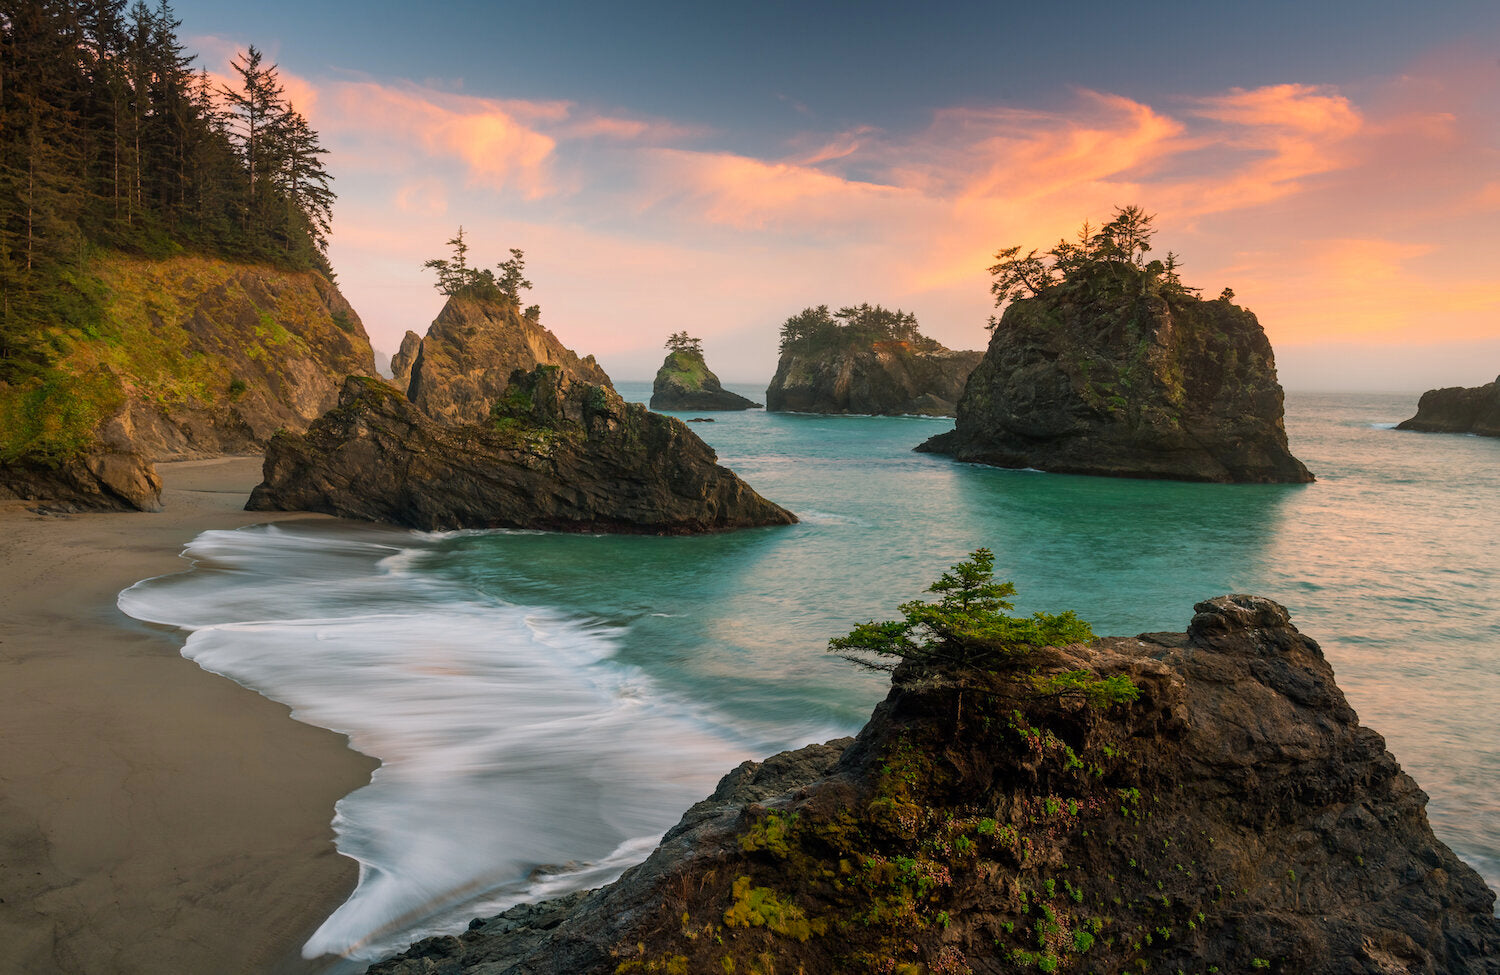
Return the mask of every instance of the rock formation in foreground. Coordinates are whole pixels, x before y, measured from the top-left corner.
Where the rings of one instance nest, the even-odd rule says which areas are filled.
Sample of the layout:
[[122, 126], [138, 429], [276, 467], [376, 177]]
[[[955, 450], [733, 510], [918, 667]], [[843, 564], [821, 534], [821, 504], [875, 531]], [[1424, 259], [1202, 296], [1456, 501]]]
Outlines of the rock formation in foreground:
[[1495, 382], [1472, 388], [1455, 387], [1429, 390], [1421, 396], [1416, 415], [1398, 424], [1397, 429], [1427, 432], [1467, 433], [1485, 436], [1500, 436], [1500, 377]]
[[1283, 975], [1494, 975], [1500, 971], [1500, 924], [1492, 914], [1495, 894], [1429, 830], [1425, 795], [1350, 708], [1317, 644], [1294, 629], [1283, 606], [1243, 594], [1199, 603], [1186, 634], [1147, 634], [1041, 651], [1039, 673], [1130, 677], [1141, 691], [1136, 701], [1102, 707], [1064, 696], [1038, 696], [1035, 681], [971, 673], [961, 680], [902, 665], [887, 696], [856, 740], [813, 746], [738, 767], [673, 827], [650, 858], [607, 887], [474, 922], [463, 936], [431, 938], [370, 971], [386, 975], [702, 972], [1268, 972]]
[[430, 419], [398, 393], [377, 380], [349, 378], [337, 408], [315, 422], [305, 435], [279, 434], [267, 449], [263, 482], [251, 494], [248, 510], [307, 510], [428, 530], [471, 528], [527, 528], [565, 531], [673, 534], [795, 523], [795, 516], [759, 496], [732, 472], [716, 463], [716, 454], [682, 422], [626, 403], [610, 387], [571, 381], [556, 366], [539, 366], [529, 372], [516, 371], [485, 423], [450, 426]]
[[1218, 300], [1203, 301], [1176, 276], [1176, 255], [1148, 262], [1151, 217], [1129, 206], [1094, 234], [1086, 224], [1077, 244], [1062, 242], [1049, 252], [1051, 263], [1013, 248], [999, 253], [993, 290], [1007, 309], [996, 323], [983, 361], [974, 371], [959, 404], [955, 429], [928, 441], [917, 449], [996, 466], [1092, 475], [1216, 482], [1305, 483], [1314, 478], [1289, 451], [1283, 418], [1283, 391], [1277, 379], [1272, 348], [1254, 314], [1231, 303], [1228, 288]]
[[763, 405], [732, 392], [723, 389], [719, 379], [707, 366], [702, 351], [694, 346], [669, 352], [655, 377], [649, 406], [653, 410], [694, 411], [734, 411], [758, 408]]
[[765, 394], [768, 411], [845, 414], [953, 416], [967, 378], [983, 356], [979, 351], [952, 351], [919, 333], [914, 315], [863, 305], [830, 313], [826, 305], [807, 309], [789, 319], [782, 327], [781, 352], [777, 370]]
[[259, 451], [277, 429], [300, 431], [337, 402], [341, 384], [348, 374], [374, 375], [373, 353], [359, 318], [333, 284], [318, 271], [293, 271], [191, 255], [161, 260], [107, 254], [92, 261], [89, 270], [103, 298], [101, 318], [90, 335], [71, 335], [46, 381], [0, 389], [0, 493], [68, 507], [153, 510], [159, 507], [160, 484], [153, 462]]
[[565, 379], [613, 388], [608, 377], [591, 356], [579, 357], [540, 324], [535, 311], [523, 314], [514, 298], [480, 297], [462, 293], [450, 297], [421, 340], [409, 331], [392, 363], [396, 382], [412, 403], [428, 417], [449, 424], [478, 423], [488, 419], [491, 405], [502, 394], [515, 370], [529, 371], [539, 365], [557, 366]]

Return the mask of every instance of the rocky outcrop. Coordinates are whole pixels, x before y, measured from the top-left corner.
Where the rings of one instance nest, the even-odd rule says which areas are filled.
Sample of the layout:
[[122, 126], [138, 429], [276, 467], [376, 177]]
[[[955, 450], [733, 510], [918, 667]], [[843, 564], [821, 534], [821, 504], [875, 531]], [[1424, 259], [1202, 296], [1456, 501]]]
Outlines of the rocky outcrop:
[[723, 389], [719, 379], [708, 367], [701, 352], [691, 351], [675, 351], [668, 354], [655, 377], [649, 406], [653, 410], [683, 411], [688, 410], [742, 410], [762, 407], [762, 405], [742, 396]]
[[90, 334], [75, 336], [48, 377], [14, 386], [0, 385], [0, 478], [0, 493], [82, 507], [154, 509], [160, 501], [152, 462], [259, 451], [277, 429], [300, 431], [335, 403], [346, 375], [375, 373], [372, 349], [358, 317], [328, 278], [314, 271], [295, 272], [200, 257], [179, 257], [158, 261], [118, 255], [97, 259], [90, 266], [102, 295], [102, 317]]
[[983, 356], [979, 351], [950, 351], [930, 339], [918, 343], [891, 341], [841, 343], [820, 349], [784, 348], [775, 374], [766, 392], [767, 410], [810, 413], [953, 416], [968, 377]]
[[[448, 424], [479, 423], [488, 419], [491, 404], [503, 393], [514, 370], [529, 371], [539, 365], [557, 366], [566, 380], [613, 388], [608, 377], [591, 356], [580, 357], [566, 347], [532, 315], [522, 314], [513, 300], [453, 296], [449, 300], [418, 344], [414, 355], [407, 358], [413, 332], [403, 341], [399, 364], [393, 360], [398, 386], [406, 391], [408, 399], [429, 418]], [[409, 374], [409, 382], [401, 387], [401, 376]]]
[[955, 430], [927, 441], [918, 450], [952, 455], [958, 460], [1063, 473], [1215, 482], [1304, 483], [1314, 478], [1289, 450], [1283, 419], [1283, 392], [1276, 375], [1272, 348], [1254, 314], [1225, 300], [1203, 301], [1188, 295], [1166, 296], [1150, 293], [1127, 297], [1111, 292], [1091, 300], [1087, 293], [1060, 291], [1011, 303], [995, 329], [982, 363], [974, 370], [958, 407]]
[[1427, 391], [1420, 398], [1416, 415], [1398, 424], [1397, 429], [1427, 432], [1467, 433], [1485, 436], [1500, 436], [1500, 377], [1495, 382], [1473, 388], [1453, 387]]
[[655, 854], [612, 884], [570, 901], [528, 906], [474, 925], [462, 936], [430, 939], [370, 971], [386, 975], [799, 971], [817, 972], [1207, 971], [1329, 975], [1494, 975], [1500, 971], [1500, 924], [1493, 915], [1494, 892], [1430, 832], [1425, 795], [1350, 708], [1316, 642], [1298, 633], [1281, 605], [1254, 596], [1224, 596], [1198, 604], [1186, 633], [1106, 639], [1044, 652], [1039, 675], [1084, 671], [1099, 677], [1129, 677], [1141, 691], [1136, 701], [1103, 706], [1078, 697], [1038, 695], [1035, 679], [897, 669], [890, 694], [854, 742], [817, 746], [739, 767], [665, 836]]
[[408, 390], [410, 386], [411, 372], [421, 346], [421, 337], [409, 329], [405, 334], [397, 352], [391, 358], [392, 381], [400, 390]]
[[557, 366], [540, 366], [529, 372], [516, 371], [485, 423], [451, 426], [433, 421], [385, 383], [352, 377], [344, 387], [339, 406], [316, 422], [305, 435], [281, 434], [272, 440], [265, 459], [264, 480], [251, 495], [248, 510], [307, 510], [428, 530], [471, 528], [527, 528], [565, 531], [673, 534], [795, 523], [795, 516], [762, 498], [728, 469], [717, 465], [715, 453], [682, 422], [625, 402], [609, 387], [570, 380]]

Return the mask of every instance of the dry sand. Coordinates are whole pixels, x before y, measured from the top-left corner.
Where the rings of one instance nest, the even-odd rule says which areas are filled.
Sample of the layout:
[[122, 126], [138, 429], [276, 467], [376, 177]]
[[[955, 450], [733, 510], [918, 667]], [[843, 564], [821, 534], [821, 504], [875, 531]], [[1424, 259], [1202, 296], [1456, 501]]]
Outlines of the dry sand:
[[179, 549], [200, 531], [298, 517], [241, 511], [250, 488], [261, 479], [259, 457], [160, 464], [165, 512], [41, 516], [17, 502], [0, 502], [0, 973], [159, 973], [310, 972], [323, 966], [300, 960], [300, 944], [352, 890], [358, 868], [334, 850], [330, 825], [334, 801], [366, 782], [375, 763], [350, 750], [341, 736], [292, 721], [287, 709], [181, 658], [179, 635], [126, 618], [115, 606], [116, 593], [140, 579], [187, 569]]

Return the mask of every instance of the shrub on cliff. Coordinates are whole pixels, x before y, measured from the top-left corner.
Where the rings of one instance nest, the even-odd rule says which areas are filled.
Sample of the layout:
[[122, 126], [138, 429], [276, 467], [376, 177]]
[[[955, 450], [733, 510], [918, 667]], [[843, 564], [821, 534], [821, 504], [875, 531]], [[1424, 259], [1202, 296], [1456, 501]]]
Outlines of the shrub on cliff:
[[957, 676], [966, 671], [1013, 673], [1030, 681], [1041, 694], [1062, 696], [1079, 695], [1098, 705], [1134, 700], [1138, 690], [1126, 677], [1098, 678], [1086, 671], [1072, 671], [1040, 677], [1030, 673], [1029, 661], [1041, 648], [1093, 641], [1095, 637], [1088, 623], [1071, 611], [1054, 614], [1038, 612], [1027, 618], [1007, 615], [1015, 589], [1013, 583], [994, 581], [992, 551], [981, 547], [930, 585], [927, 591], [942, 595], [935, 603], [916, 599], [901, 605], [902, 620], [859, 623], [848, 635], [831, 639], [828, 650], [864, 668], [890, 672], [906, 661]]

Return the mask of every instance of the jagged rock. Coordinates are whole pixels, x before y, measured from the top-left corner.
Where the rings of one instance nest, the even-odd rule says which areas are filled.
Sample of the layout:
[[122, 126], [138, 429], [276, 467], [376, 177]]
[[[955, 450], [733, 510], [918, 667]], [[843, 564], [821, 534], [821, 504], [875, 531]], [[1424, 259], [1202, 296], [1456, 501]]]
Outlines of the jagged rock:
[[766, 392], [767, 410], [812, 413], [953, 416], [968, 376], [983, 357], [979, 351], [952, 351], [927, 338], [920, 343], [885, 341], [842, 344], [818, 350], [787, 349], [782, 352], [776, 373]]
[[953, 455], [957, 460], [1065, 473], [1218, 482], [1308, 482], [1314, 478], [1289, 451], [1283, 420], [1283, 391], [1277, 380], [1272, 349], [1254, 314], [1225, 300], [1204, 301], [1187, 295], [1091, 296], [1060, 292], [1013, 302], [1007, 308], [958, 405], [955, 430], [928, 440], [918, 450]]
[[625, 402], [611, 388], [569, 380], [557, 366], [540, 366], [528, 373], [517, 370], [486, 423], [453, 427], [431, 420], [394, 390], [379, 381], [350, 377], [337, 408], [315, 422], [306, 435], [278, 434], [267, 451], [263, 482], [251, 494], [248, 510], [308, 510], [423, 529], [508, 528], [677, 534], [796, 522], [794, 515], [762, 498], [730, 471], [716, 464], [716, 454], [683, 423]]
[[532, 907], [547, 926], [482, 924], [430, 953], [428, 941], [370, 970], [381, 975], [483, 973], [490, 975], [742, 971], [1208, 971], [1327, 975], [1494, 975], [1500, 971], [1500, 923], [1492, 913], [1496, 895], [1432, 833], [1425, 817], [1426, 796], [1349, 707], [1317, 643], [1296, 631], [1283, 607], [1267, 599], [1236, 594], [1199, 603], [1186, 633], [1114, 638], [1043, 652], [1040, 676], [1078, 670], [1133, 679], [1139, 699], [1102, 707], [1077, 698], [1040, 695], [1027, 677], [897, 670], [890, 693], [852, 745], [815, 746], [740, 767], [673, 829], [647, 861], [558, 911]]
[[716, 375], [708, 368], [701, 351], [675, 351], [668, 354], [655, 377], [649, 406], [653, 410], [741, 410], [758, 408], [763, 405], [724, 389]]
[[15, 458], [0, 468], [0, 480], [12, 493], [79, 506], [132, 507], [153, 510], [159, 505], [153, 462], [259, 451], [277, 429], [298, 431], [335, 404], [345, 376], [374, 373], [373, 353], [360, 320], [337, 289], [324, 275], [189, 256], [160, 260], [106, 254], [88, 265], [106, 299], [97, 335], [83, 336], [55, 363], [55, 376], [12, 386], [0, 382], [0, 455]]
[[406, 390], [410, 387], [411, 370], [420, 348], [421, 338], [415, 332], [408, 330], [405, 334], [397, 352], [391, 358], [392, 381], [400, 390]]
[[1500, 377], [1495, 382], [1472, 388], [1454, 387], [1430, 390], [1421, 395], [1416, 415], [1398, 424], [1397, 429], [1427, 432], [1470, 433], [1483, 436], [1500, 436]]
[[[415, 357], [410, 359], [409, 382], [404, 388], [410, 401], [429, 417], [447, 424], [478, 423], [488, 419], [491, 404], [501, 395], [515, 370], [529, 371], [539, 365], [557, 365], [566, 379], [613, 389], [608, 377], [591, 356], [580, 357], [566, 347], [535, 318], [522, 314], [513, 301], [456, 296], [450, 298], [418, 344]], [[406, 354], [413, 333], [408, 333], [400, 354]], [[397, 370], [397, 384], [404, 371]]]

